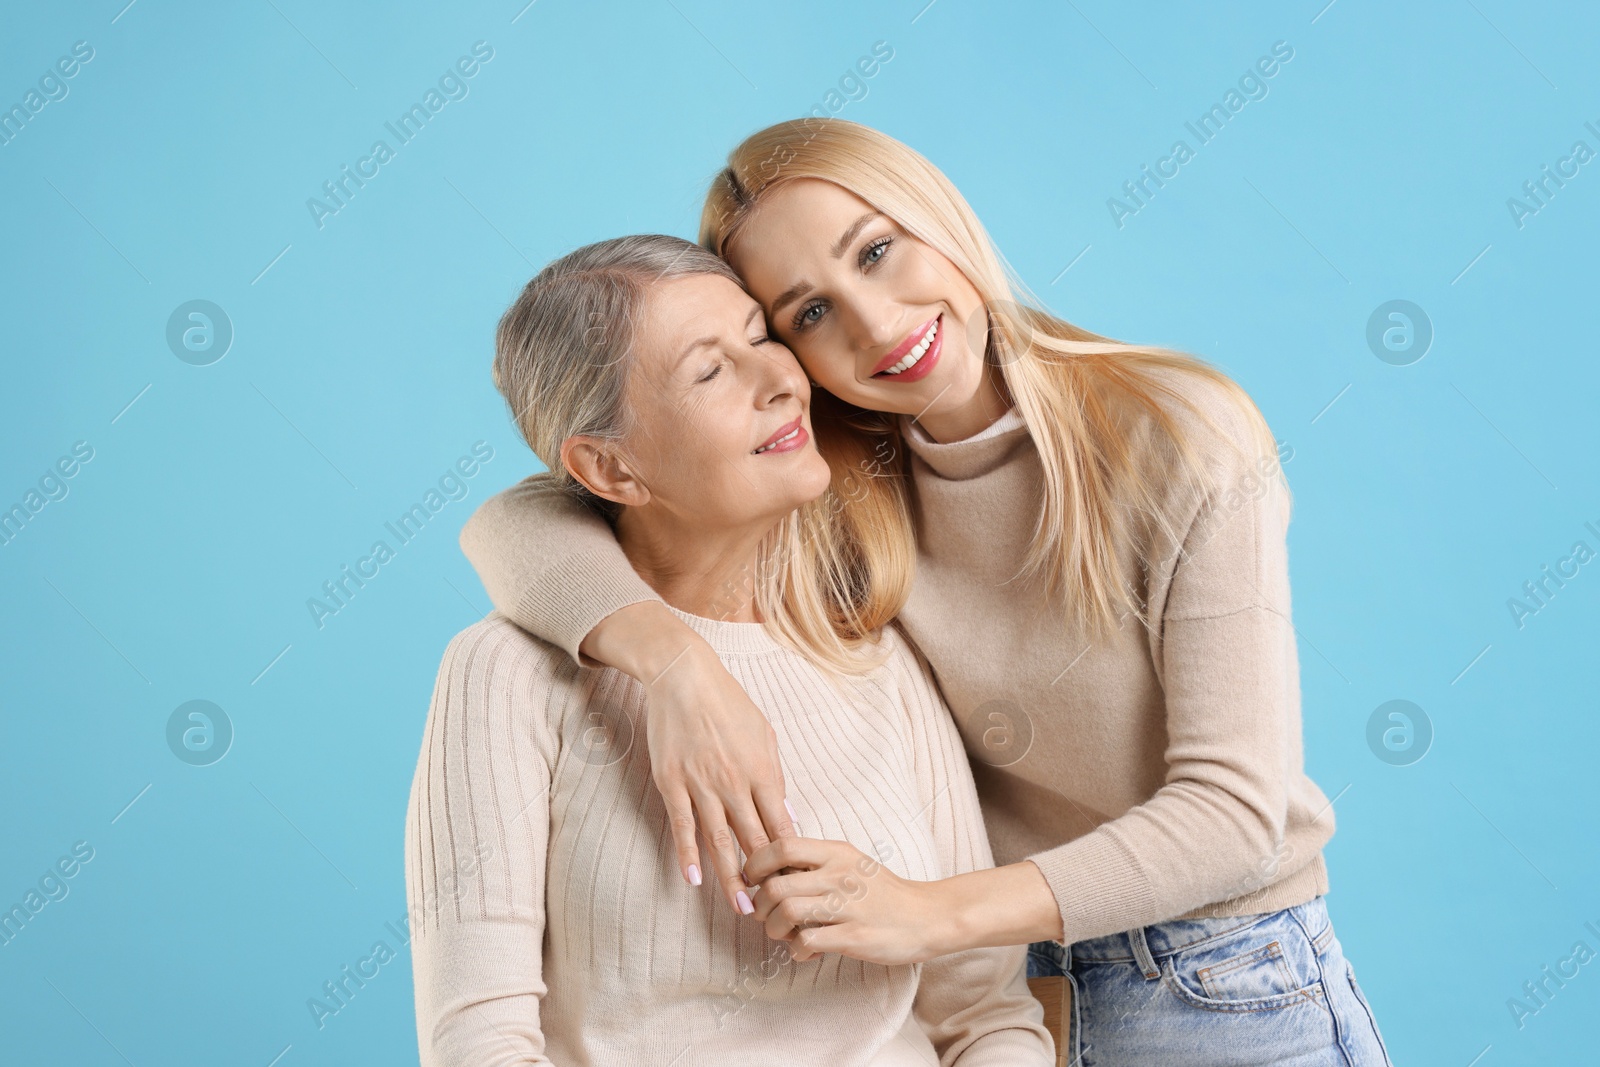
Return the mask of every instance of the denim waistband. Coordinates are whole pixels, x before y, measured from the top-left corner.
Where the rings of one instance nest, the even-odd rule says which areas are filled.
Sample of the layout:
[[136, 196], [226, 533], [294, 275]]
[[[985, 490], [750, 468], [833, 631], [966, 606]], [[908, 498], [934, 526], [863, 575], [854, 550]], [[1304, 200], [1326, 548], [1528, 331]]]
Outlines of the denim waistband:
[[[1151, 956], [1157, 961], [1198, 944], [1263, 922], [1280, 915], [1291, 914], [1301, 922], [1314, 940], [1319, 940], [1331, 925], [1323, 896], [1317, 896], [1311, 900], [1276, 912], [1209, 918], [1174, 920], [1142, 927], [1143, 940]], [[1124, 932], [1078, 941], [1066, 947], [1071, 961], [1090, 963], [1134, 962], [1140, 953], [1135, 949], [1133, 931]]]

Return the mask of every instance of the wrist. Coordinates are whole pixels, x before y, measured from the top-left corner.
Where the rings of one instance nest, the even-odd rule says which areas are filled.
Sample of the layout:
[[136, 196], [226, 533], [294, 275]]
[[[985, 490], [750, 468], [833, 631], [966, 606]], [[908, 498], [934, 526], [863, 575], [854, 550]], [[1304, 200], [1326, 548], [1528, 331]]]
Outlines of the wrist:
[[1035, 863], [1027, 861], [955, 876], [936, 884], [943, 889], [939, 912], [946, 918], [940, 925], [944, 932], [945, 952], [1033, 943], [1044, 940], [1059, 940], [1064, 934], [1059, 907], [1047, 881]]
[[694, 659], [700, 653], [709, 651], [709, 645], [685, 623], [670, 612], [663, 601], [647, 600], [628, 605], [607, 616], [584, 639], [580, 646], [582, 655], [603, 665], [612, 667], [638, 680], [648, 688], [685, 659]]

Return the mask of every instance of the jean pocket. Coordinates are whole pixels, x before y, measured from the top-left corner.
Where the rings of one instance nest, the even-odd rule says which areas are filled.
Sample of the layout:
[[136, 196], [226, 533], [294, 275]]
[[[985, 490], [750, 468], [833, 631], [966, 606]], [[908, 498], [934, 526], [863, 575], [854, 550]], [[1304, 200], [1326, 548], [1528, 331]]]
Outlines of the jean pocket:
[[1308, 939], [1292, 920], [1281, 923], [1269, 920], [1178, 952], [1167, 960], [1167, 982], [1179, 997], [1195, 1006], [1220, 1011], [1271, 1011], [1324, 999]]

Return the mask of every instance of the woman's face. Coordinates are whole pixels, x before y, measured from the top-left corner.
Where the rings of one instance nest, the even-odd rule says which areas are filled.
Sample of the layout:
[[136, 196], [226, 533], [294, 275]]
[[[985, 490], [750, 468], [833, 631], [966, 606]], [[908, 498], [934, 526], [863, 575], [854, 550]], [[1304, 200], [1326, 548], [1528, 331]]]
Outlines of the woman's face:
[[774, 335], [790, 347], [815, 382], [842, 399], [867, 409], [912, 415], [927, 422], [960, 418], [994, 382], [983, 356], [989, 321], [979, 292], [952, 262], [851, 193], [830, 182], [809, 178], [795, 180], [773, 190], [753, 211], [727, 250], [727, 257], [764, 308]]
[[768, 337], [760, 306], [734, 282], [704, 274], [655, 283], [638, 327], [626, 398], [637, 419], [624, 444], [634, 472], [650, 493], [641, 510], [671, 517], [706, 532], [767, 526], [825, 492], [831, 476], [811, 437], [809, 384], [793, 353]]

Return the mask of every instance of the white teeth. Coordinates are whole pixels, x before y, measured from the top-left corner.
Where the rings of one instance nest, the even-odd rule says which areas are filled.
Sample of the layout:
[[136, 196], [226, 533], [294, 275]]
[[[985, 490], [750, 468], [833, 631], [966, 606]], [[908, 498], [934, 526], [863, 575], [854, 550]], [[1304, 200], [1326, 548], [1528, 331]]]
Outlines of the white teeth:
[[929, 348], [937, 334], [939, 321], [937, 317], [923, 338], [898, 362], [885, 370], [883, 374], [894, 375], [902, 373], [918, 362]]
[[769, 444], [758, 447], [753, 454], [760, 454], [768, 450], [795, 438], [801, 430], [798, 426], [793, 430]]

